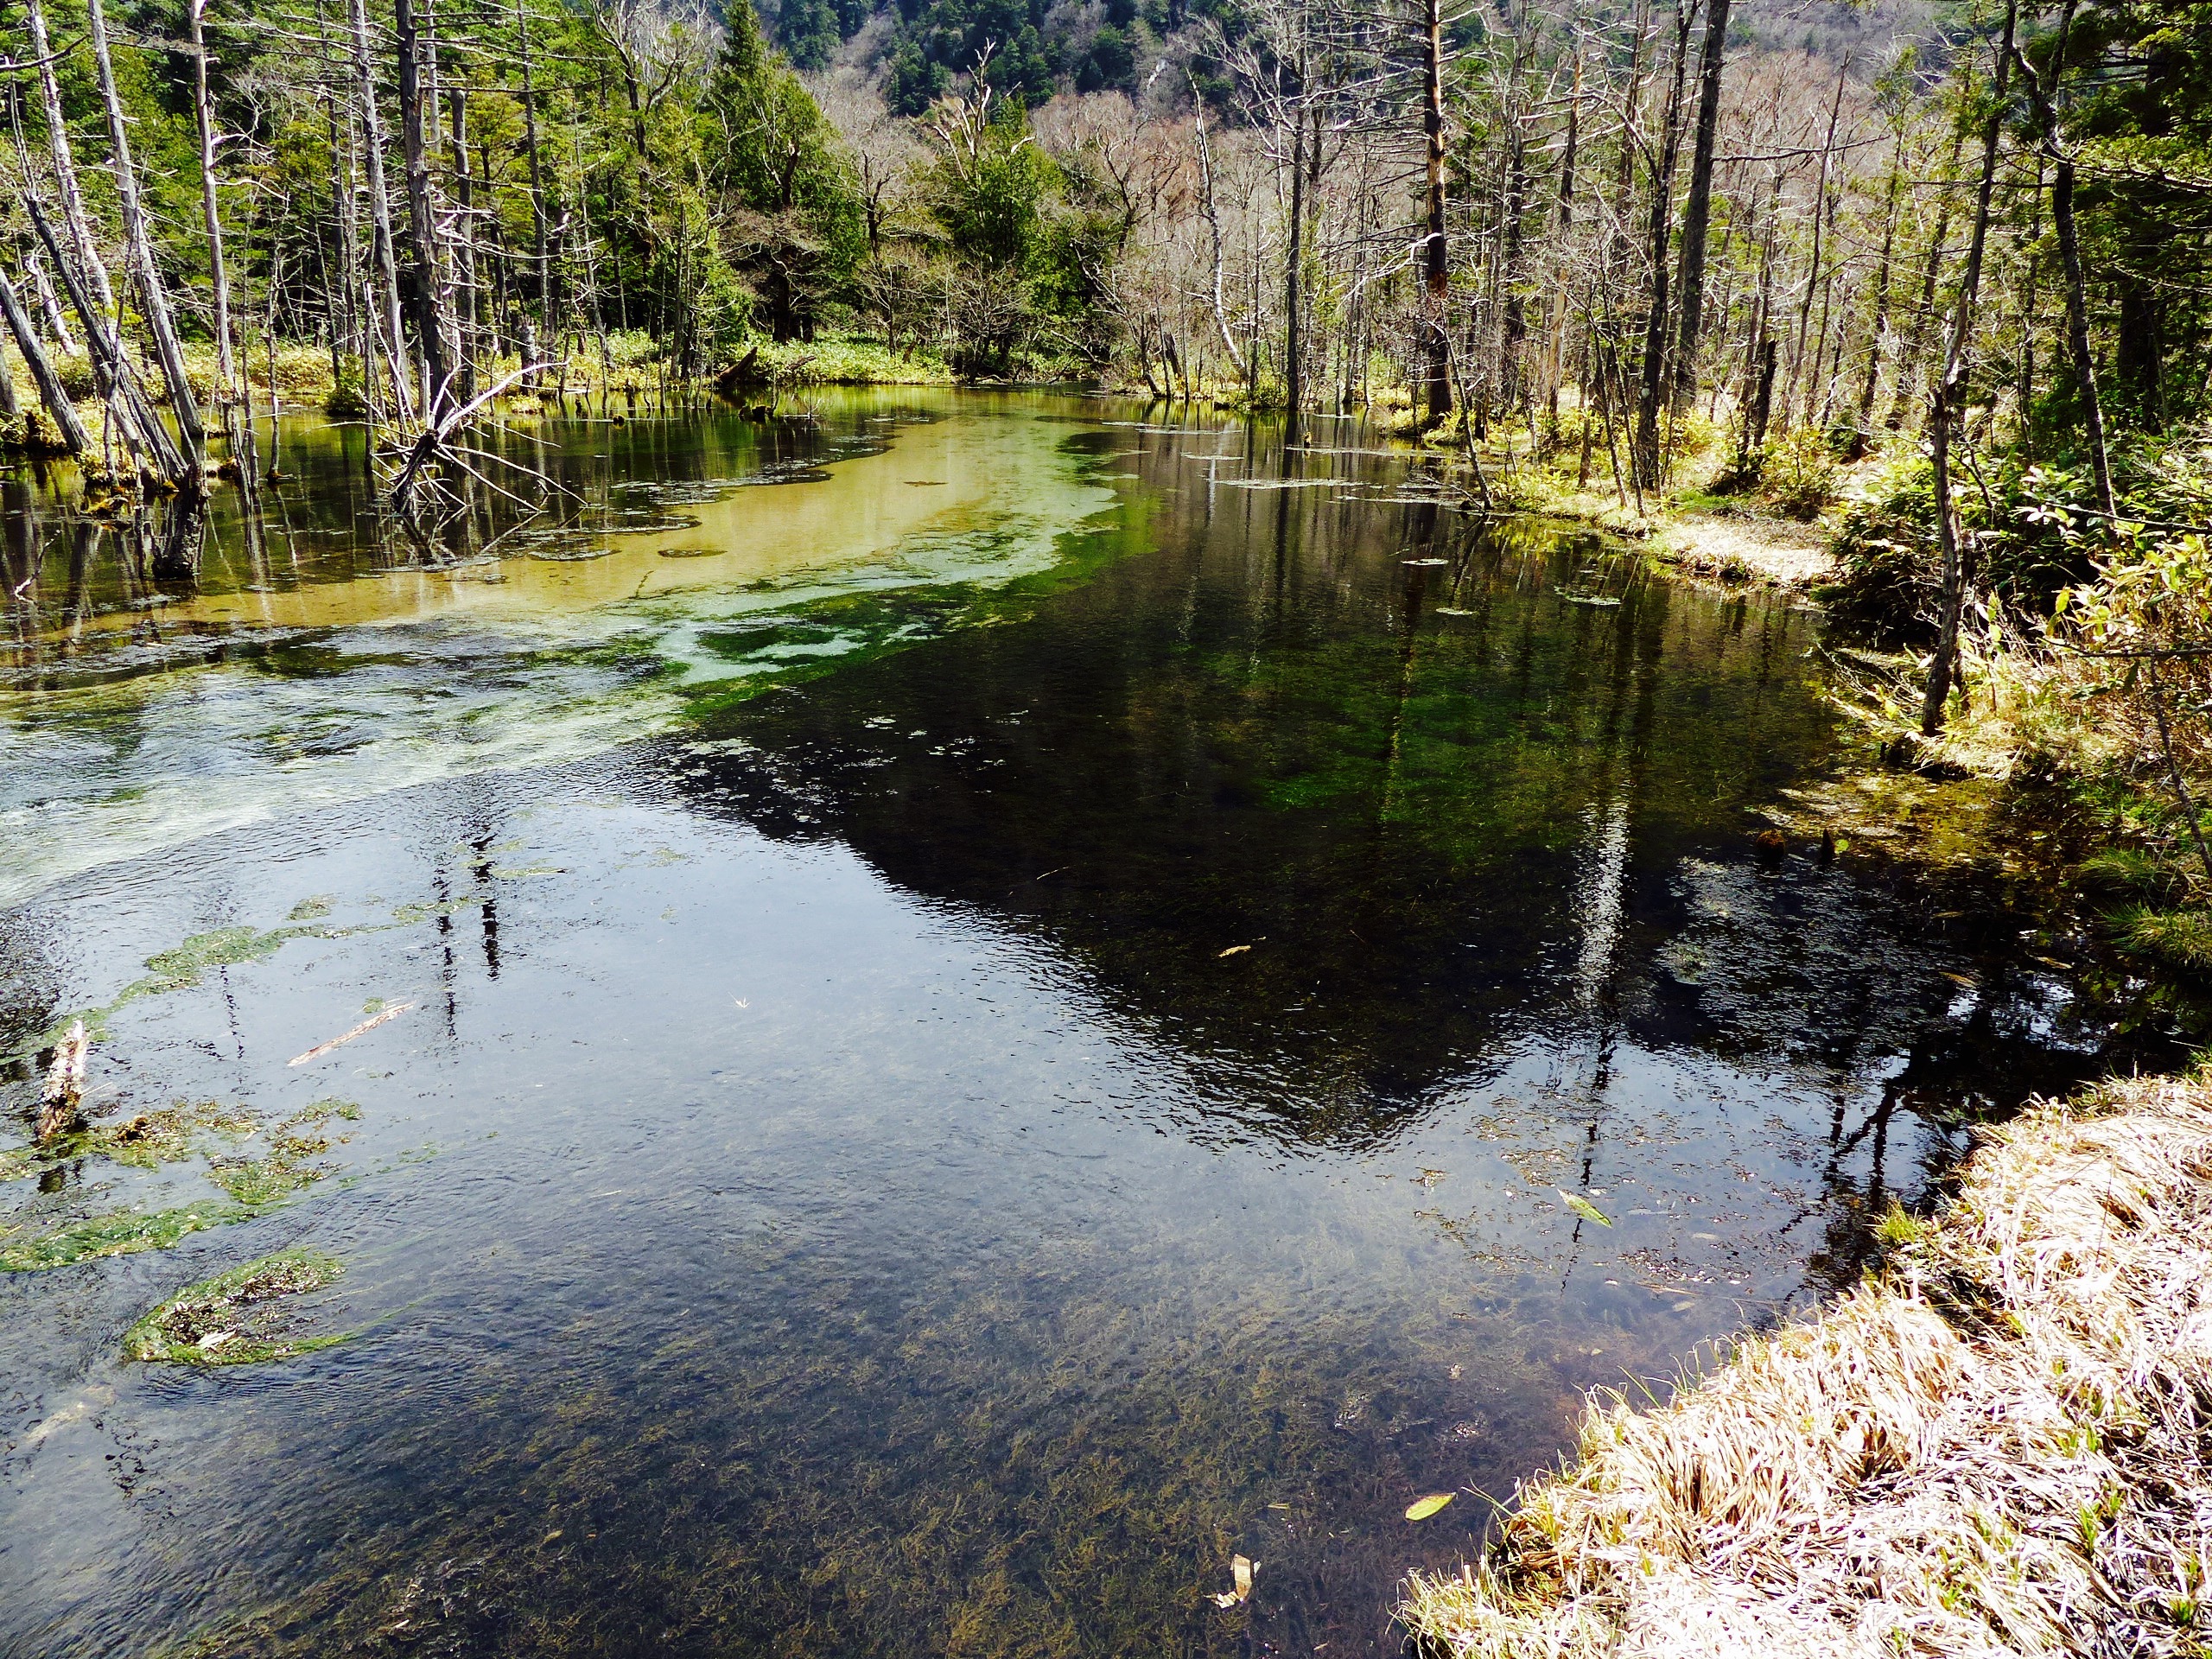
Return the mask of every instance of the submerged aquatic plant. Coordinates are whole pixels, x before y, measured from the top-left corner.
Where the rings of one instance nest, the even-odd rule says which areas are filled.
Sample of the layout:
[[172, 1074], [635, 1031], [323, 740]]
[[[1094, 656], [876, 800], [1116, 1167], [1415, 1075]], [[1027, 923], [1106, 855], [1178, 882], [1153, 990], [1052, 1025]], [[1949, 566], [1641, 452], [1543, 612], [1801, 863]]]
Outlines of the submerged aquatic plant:
[[262, 1134], [264, 1127], [245, 1109], [216, 1102], [185, 1103], [118, 1122], [81, 1128], [49, 1143], [0, 1154], [0, 1180], [22, 1178], [82, 1157], [99, 1157], [141, 1170], [183, 1162], [201, 1154], [211, 1135], [224, 1147], [207, 1160], [207, 1177], [225, 1196], [158, 1210], [136, 1209], [83, 1216], [36, 1230], [0, 1229], [0, 1272], [38, 1271], [99, 1257], [170, 1248], [192, 1232], [264, 1214], [334, 1173], [332, 1165], [316, 1160], [331, 1145], [324, 1131], [334, 1118], [353, 1122], [360, 1113], [353, 1103], [327, 1097], [269, 1128], [262, 1155], [247, 1157], [230, 1149]]
[[271, 1304], [327, 1287], [342, 1274], [342, 1264], [328, 1255], [308, 1249], [292, 1249], [265, 1256], [181, 1290], [135, 1322], [125, 1334], [122, 1348], [126, 1357], [142, 1362], [227, 1366], [290, 1357], [336, 1344], [343, 1336], [297, 1337], [289, 1334]]
[[40, 1271], [97, 1258], [170, 1248], [191, 1233], [251, 1217], [257, 1210], [215, 1201], [155, 1211], [131, 1211], [97, 1215], [22, 1238], [0, 1232], [0, 1272]]
[[22, 1058], [61, 1042], [73, 1027], [81, 1024], [93, 1039], [106, 1036], [108, 1020], [133, 1001], [196, 987], [210, 969], [240, 965], [268, 957], [293, 938], [306, 937], [331, 938], [346, 931], [311, 925], [293, 924], [265, 931], [244, 925], [223, 928], [189, 937], [177, 945], [145, 959], [146, 974], [127, 985], [105, 1006], [68, 1012], [9, 1058]]

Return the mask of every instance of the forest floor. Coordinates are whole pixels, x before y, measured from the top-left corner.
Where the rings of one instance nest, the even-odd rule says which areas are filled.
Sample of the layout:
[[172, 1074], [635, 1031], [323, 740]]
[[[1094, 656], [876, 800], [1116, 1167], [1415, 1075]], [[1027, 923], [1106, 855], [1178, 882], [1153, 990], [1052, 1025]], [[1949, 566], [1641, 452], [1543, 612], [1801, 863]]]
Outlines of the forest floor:
[[1748, 511], [1710, 512], [1679, 508], [1663, 518], [1654, 537], [1654, 551], [1662, 560], [1699, 575], [1736, 581], [1754, 580], [1789, 589], [1805, 589], [1823, 580], [1833, 569], [1827, 531], [1821, 526]]
[[1796, 1656], [2197, 1654], [2212, 1480], [2201, 1452], [2212, 1415], [2212, 1080], [2202, 1071], [2183, 1077], [2126, 1078], [2032, 1110], [1993, 1136], [1962, 1171], [1956, 1196], [1927, 1223], [1894, 1211], [1879, 1230], [1885, 1255], [1861, 1287], [1816, 1320], [1741, 1339], [1726, 1364], [1662, 1408], [1636, 1411], [1620, 1396], [1593, 1401], [1581, 1431], [1580, 1462], [1522, 1486], [1481, 1567], [1412, 1580], [1402, 1615], [1422, 1649], [1478, 1659], [1562, 1659], [1628, 1654], [1655, 1659], [1727, 1652]]

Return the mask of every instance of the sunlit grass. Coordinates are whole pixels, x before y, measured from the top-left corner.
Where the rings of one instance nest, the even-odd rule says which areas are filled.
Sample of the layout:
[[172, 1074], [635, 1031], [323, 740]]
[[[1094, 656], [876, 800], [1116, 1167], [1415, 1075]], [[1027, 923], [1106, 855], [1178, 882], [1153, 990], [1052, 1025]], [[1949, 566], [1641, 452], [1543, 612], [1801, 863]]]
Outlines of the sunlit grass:
[[2034, 1110], [1969, 1163], [1957, 1198], [1930, 1224], [1895, 1212], [1881, 1224], [1891, 1265], [1817, 1320], [1743, 1341], [1729, 1363], [1664, 1409], [1637, 1411], [1619, 1396], [1592, 1400], [1573, 1465], [1522, 1485], [1491, 1558], [1456, 1574], [1414, 1576], [1402, 1616], [1424, 1643], [1467, 1659], [1744, 1653], [2191, 1652], [2203, 1575], [2194, 1517], [2212, 1497], [2199, 1447], [2212, 1421], [2212, 1357], [2196, 1333], [2212, 1267], [2212, 1084], [2202, 1076], [2118, 1082], [2069, 1104]]

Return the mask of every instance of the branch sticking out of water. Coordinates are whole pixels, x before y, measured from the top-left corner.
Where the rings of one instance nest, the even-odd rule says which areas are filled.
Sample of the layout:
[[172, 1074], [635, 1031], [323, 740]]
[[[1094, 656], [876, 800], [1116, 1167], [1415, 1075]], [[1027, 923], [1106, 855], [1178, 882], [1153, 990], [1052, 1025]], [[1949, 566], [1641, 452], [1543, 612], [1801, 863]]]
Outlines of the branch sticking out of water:
[[340, 1035], [315, 1046], [288, 1061], [288, 1067], [296, 1067], [308, 1063], [347, 1043], [401, 1014], [412, 1009], [416, 1006], [412, 1001], [396, 1004], [381, 1010]]

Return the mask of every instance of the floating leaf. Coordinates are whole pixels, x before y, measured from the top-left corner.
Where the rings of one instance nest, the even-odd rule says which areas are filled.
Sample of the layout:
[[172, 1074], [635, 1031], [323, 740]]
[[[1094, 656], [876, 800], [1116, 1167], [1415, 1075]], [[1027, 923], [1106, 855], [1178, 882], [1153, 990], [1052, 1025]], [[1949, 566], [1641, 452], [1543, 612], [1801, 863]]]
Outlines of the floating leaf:
[[1611, 1229], [1613, 1224], [1597, 1206], [1580, 1196], [1559, 1189], [1559, 1195], [1568, 1208], [1580, 1217]]
[[1407, 1521], [1416, 1522], [1426, 1520], [1441, 1510], [1453, 1501], [1454, 1494], [1447, 1492], [1431, 1494], [1421, 1497], [1408, 1507], [1405, 1513]]

